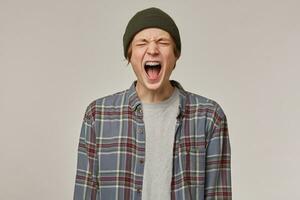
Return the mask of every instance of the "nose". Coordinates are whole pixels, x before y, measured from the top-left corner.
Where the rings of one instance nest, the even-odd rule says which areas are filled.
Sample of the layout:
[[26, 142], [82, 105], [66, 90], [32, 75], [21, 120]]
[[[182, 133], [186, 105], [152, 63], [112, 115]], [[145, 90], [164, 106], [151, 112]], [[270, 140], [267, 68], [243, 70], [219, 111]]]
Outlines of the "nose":
[[147, 53], [150, 55], [157, 55], [159, 53], [158, 46], [155, 42], [150, 42], [147, 49]]

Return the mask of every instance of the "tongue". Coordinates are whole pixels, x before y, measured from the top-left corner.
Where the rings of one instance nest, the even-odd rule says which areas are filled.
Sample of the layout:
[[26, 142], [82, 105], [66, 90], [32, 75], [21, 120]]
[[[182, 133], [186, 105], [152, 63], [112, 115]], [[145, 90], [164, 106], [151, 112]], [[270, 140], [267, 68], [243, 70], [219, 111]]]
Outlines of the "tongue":
[[160, 69], [155, 67], [156, 68], [151, 68], [147, 71], [149, 72], [147, 73], [150, 79], [153, 80], [157, 79], [159, 74]]

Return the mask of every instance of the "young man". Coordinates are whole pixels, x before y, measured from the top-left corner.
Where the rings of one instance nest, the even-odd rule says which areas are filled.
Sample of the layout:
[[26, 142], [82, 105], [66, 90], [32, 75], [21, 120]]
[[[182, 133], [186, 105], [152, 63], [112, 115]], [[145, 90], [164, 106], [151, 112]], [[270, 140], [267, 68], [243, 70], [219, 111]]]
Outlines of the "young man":
[[170, 16], [158, 8], [149, 8], [136, 13], [129, 22], [123, 37], [124, 55], [130, 63], [136, 75], [137, 79], [128, 90], [95, 100], [87, 108], [82, 125], [78, 153], [78, 160], [74, 199], [129, 200], [165, 200], [169, 199], [178, 200], [207, 200], [211, 199], [226, 200], [231, 199], [230, 150], [226, 117], [220, 106], [216, 102], [201, 96], [185, 91], [178, 82], [170, 80], [170, 76], [175, 67], [177, 59], [180, 57], [181, 47], [180, 35], [177, 26]]

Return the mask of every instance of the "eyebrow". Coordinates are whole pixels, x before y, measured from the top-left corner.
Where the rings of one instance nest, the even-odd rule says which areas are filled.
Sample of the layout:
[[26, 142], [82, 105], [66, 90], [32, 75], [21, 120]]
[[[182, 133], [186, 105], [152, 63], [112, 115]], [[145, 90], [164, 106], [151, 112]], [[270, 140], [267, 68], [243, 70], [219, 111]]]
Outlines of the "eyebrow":
[[[153, 41], [156, 41], [154, 42], [165, 41], [171, 41], [171, 39], [166, 37], [161, 37], [159, 38]], [[137, 39], [136, 42], [148, 42], [150, 41], [145, 38], [139, 38], [141, 39]]]
[[146, 42], [149, 41], [144, 38], [139, 38], [141, 39], [137, 39], [136, 42]]
[[171, 41], [171, 39], [170, 38], [162, 37], [157, 40], [158, 41]]

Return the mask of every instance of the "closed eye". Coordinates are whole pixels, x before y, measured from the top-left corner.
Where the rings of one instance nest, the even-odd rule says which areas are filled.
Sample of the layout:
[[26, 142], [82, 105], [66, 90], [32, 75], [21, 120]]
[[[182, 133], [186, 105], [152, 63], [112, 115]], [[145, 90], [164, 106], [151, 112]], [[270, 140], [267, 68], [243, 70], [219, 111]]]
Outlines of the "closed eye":
[[158, 43], [164, 45], [169, 45], [171, 43], [167, 42], [162, 42], [164, 41]]
[[147, 44], [147, 41], [143, 39], [143, 40], [136, 41], [135, 46], [143, 46]]
[[170, 43], [170, 41], [166, 39], [160, 39], [158, 42], [159, 44], [164, 45], [169, 45]]
[[136, 46], [142, 46], [146, 45], [146, 42], [139, 42], [134, 45]]

